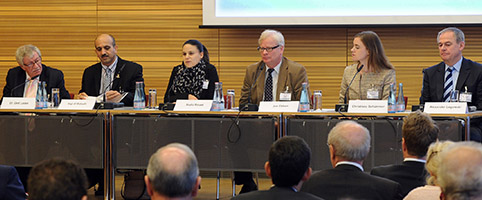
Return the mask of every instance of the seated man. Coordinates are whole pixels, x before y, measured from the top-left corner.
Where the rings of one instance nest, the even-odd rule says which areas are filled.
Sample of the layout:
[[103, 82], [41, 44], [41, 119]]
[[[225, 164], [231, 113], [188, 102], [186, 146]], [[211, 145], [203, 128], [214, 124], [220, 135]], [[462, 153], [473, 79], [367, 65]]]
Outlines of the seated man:
[[23, 185], [20, 180], [17, 172], [15, 168], [15, 167], [3, 165], [0, 165], [0, 200], [25, 200], [26, 198], [26, 193], [25, 193]]
[[402, 195], [405, 196], [414, 188], [425, 185], [425, 177], [427, 176], [427, 172], [425, 169], [426, 153], [431, 143], [437, 141], [439, 130], [439, 128], [428, 114], [417, 111], [411, 113], [404, 119], [402, 129], [402, 149], [404, 161], [401, 165], [392, 165], [376, 167], [372, 169], [371, 174], [389, 179], [399, 183], [402, 188]]
[[161, 199], [165, 200], [170, 199], [191, 199], [196, 196], [201, 182], [201, 177], [199, 176], [199, 172], [197, 160], [194, 154], [190, 148], [183, 144], [173, 143], [159, 149], [157, 152], [152, 155], [149, 161], [147, 169], [147, 174], [145, 177], [145, 181], [148, 193], [153, 200]]
[[55, 158], [55, 159], [44, 160], [33, 167], [28, 178], [29, 188], [29, 200], [51, 200], [55, 199], [70, 200], [87, 200], [87, 179], [83, 169], [73, 162]]
[[478, 200], [482, 199], [482, 146], [480, 143], [470, 142], [459, 142], [448, 147], [447, 150], [442, 151], [441, 158], [441, 165], [437, 172], [438, 176], [437, 181], [442, 190], [441, 199], [454, 200]]
[[330, 155], [330, 159], [334, 169], [330, 169], [321, 171], [312, 175], [310, 179], [303, 184], [302, 191], [308, 192], [325, 199], [331, 200], [340, 199], [352, 199], [391, 200], [402, 199], [401, 188], [399, 184], [393, 181], [364, 173], [362, 165], [364, 160], [370, 151], [370, 135], [368, 130], [361, 125], [353, 121], [341, 121], [329, 132], [328, 141]]
[[236, 200], [242, 200], [244, 199], [249, 200], [258, 199], [262, 200], [271, 199], [286, 199], [293, 200], [297, 199], [304, 200], [308, 200], [312, 199], [315, 200], [320, 198], [308, 193], [298, 192], [302, 185], [310, 176], [312, 171], [310, 167], [311, 150], [310, 149], [304, 140], [296, 136], [285, 136], [275, 142], [271, 147], [269, 153], [269, 160], [265, 165], [265, 170], [268, 176], [271, 177], [274, 185], [270, 190], [264, 191], [255, 191], [238, 195], [231, 199]]

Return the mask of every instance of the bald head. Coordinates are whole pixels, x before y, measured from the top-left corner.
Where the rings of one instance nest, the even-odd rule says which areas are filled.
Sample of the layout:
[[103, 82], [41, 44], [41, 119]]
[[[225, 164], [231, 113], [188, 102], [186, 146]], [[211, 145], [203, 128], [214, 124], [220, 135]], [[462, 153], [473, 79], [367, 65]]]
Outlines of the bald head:
[[370, 149], [370, 135], [368, 129], [357, 123], [353, 121], [342, 121], [337, 124], [330, 132], [328, 136], [328, 144], [333, 146], [335, 152], [335, 156], [346, 160], [353, 161], [363, 161], [367, 155]]
[[449, 146], [447, 150], [443, 152], [441, 156], [442, 158], [441, 165], [438, 171], [438, 182], [443, 192], [446, 199], [478, 199], [482, 198], [482, 146], [480, 143], [470, 142], [459, 142]]
[[117, 46], [115, 40], [113, 36], [109, 34], [102, 34], [96, 37], [95, 42], [94, 41], [96, 55], [97, 55], [103, 65], [108, 66], [112, 65], [114, 63], [117, 56]]
[[153, 190], [159, 194], [169, 197], [181, 197], [190, 196], [193, 190], [196, 189], [197, 180], [199, 175], [199, 171], [196, 157], [190, 148], [185, 145], [177, 143], [173, 143], [161, 148], [155, 153], [150, 158], [147, 170], [147, 176], [151, 185]]

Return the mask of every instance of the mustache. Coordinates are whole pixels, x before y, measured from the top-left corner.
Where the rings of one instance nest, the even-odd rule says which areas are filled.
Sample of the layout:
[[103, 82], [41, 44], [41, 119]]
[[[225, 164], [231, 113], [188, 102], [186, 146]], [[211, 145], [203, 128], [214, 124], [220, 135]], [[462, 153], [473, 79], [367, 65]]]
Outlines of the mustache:
[[106, 54], [104, 54], [100, 57], [108, 57], [110, 55]]

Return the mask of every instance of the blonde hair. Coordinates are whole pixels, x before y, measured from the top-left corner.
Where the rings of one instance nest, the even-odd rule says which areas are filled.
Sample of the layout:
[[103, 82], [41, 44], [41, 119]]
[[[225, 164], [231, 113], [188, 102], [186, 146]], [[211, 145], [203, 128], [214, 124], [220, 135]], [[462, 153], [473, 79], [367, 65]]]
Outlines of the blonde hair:
[[[440, 156], [442, 151], [448, 146], [454, 144], [454, 142], [450, 141], [439, 141], [432, 143], [429, 147], [427, 153], [427, 158], [426, 162], [425, 167], [429, 173], [426, 179], [426, 183], [429, 185], [438, 185], [436, 180], [437, 172], [438, 169], [441, 163], [441, 158]], [[430, 174], [432, 174], [435, 176], [431, 176]]]

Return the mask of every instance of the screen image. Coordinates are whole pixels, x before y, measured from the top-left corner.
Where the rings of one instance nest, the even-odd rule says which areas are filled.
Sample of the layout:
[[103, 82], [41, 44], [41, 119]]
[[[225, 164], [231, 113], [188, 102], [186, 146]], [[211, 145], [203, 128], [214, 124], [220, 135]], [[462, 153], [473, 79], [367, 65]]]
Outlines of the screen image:
[[236, 0], [203, 0], [203, 25], [353, 25], [376, 24], [477, 24], [482, 23], [482, 1], [478, 0], [461, 0], [457, 1], [449, 0], [413, 0], [397, 1], [367, 0], [363, 1], [345, 0], [328, 1], [324, 0]]

